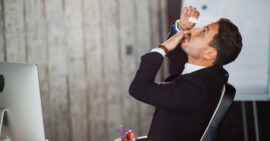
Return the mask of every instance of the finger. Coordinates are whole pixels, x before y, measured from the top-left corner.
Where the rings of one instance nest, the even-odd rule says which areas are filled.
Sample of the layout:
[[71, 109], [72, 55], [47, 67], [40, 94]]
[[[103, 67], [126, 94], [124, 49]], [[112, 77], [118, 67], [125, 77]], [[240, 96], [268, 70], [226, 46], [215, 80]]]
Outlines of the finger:
[[191, 5], [189, 8], [189, 12], [188, 14], [190, 17], [192, 13], [192, 9], [193, 9]]
[[182, 30], [180, 33], [179, 31], [176, 35], [175, 33], [175, 37], [172, 38], [174, 39], [172, 39], [175, 43], [174, 44], [176, 45], [180, 43], [180, 42], [184, 37], [184, 33]]
[[175, 34], [170, 38], [166, 41], [161, 44], [163, 45], [170, 51], [174, 49], [176, 46], [177, 48], [177, 46], [183, 38], [184, 36], [183, 32], [179, 32]]
[[190, 30], [187, 30], [183, 31], [184, 36], [186, 34], [188, 34], [192, 32]]
[[195, 23], [189, 22], [189, 26], [192, 27], [196, 24]]
[[182, 11], [180, 19], [182, 16], [186, 16], [187, 11], [187, 7], [184, 7], [184, 8]]
[[200, 14], [201, 13], [197, 11], [194, 17], [197, 19], [199, 18]]
[[188, 7], [187, 16], [191, 16], [190, 15], [192, 11], [192, 7], [190, 6]]
[[193, 8], [191, 12], [191, 16], [190, 14], [191, 17], [195, 17], [196, 11], [197, 11], [196, 8]]
[[184, 31], [181, 31], [177, 33], [177, 36], [180, 37], [184, 36]]
[[184, 32], [182, 31], [177, 33], [175, 38], [179, 41], [183, 39], [184, 37]]
[[170, 39], [166, 41], [167, 43], [170, 42], [177, 42], [181, 40], [184, 36], [184, 32], [182, 31], [179, 32], [173, 35]]
[[183, 14], [186, 15], [187, 15], [187, 7], [185, 7], [183, 11]]
[[172, 39], [178, 38], [182, 36], [183, 36], [183, 31], [179, 31], [181, 32], [178, 32], [172, 36], [169, 40]]

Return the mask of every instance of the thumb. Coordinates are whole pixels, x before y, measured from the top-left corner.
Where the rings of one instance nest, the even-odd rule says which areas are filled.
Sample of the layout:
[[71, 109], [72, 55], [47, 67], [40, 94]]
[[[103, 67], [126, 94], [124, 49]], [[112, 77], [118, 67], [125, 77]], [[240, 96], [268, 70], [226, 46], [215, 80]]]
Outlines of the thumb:
[[190, 34], [192, 32], [189, 30], [185, 30], [184, 29], [183, 34]]
[[175, 36], [176, 36], [174, 40], [175, 40], [177, 45], [178, 44], [182, 41], [183, 38], [184, 40], [184, 31], [181, 31], [175, 34]]
[[177, 46], [180, 42], [182, 38], [183, 40], [184, 34], [183, 32], [179, 32], [175, 34], [170, 38], [166, 41], [161, 44], [165, 46], [166, 46], [169, 51], [173, 50], [176, 46], [177, 48]]
[[179, 41], [182, 40], [183, 36], [184, 38], [184, 33], [185, 32], [181, 31], [177, 33], [173, 36], [173, 40]]

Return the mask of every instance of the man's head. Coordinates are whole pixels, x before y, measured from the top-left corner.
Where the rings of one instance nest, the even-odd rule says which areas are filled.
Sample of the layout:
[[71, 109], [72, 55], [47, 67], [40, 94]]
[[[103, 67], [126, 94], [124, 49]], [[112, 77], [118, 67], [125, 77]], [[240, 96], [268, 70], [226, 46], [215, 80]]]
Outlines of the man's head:
[[187, 54], [190, 62], [192, 63], [196, 61], [196, 62], [200, 62], [199, 65], [224, 65], [234, 61], [240, 52], [242, 47], [242, 38], [237, 27], [230, 20], [222, 18], [216, 22], [207, 25], [201, 28], [194, 28], [190, 30], [191, 36], [189, 40], [187, 39], [182, 43], [182, 47], [183, 49]]

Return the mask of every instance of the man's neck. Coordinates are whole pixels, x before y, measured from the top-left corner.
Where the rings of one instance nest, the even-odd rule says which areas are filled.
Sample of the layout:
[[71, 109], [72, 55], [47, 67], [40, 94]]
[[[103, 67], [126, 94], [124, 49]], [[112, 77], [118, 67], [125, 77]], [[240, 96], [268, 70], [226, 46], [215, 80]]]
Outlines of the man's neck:
[[213, 61], [202, 60], [192, 59], [189, 57], [188, 59], [188, 63], [191, 64], [195, 65], [208, 67], [213, 65]]

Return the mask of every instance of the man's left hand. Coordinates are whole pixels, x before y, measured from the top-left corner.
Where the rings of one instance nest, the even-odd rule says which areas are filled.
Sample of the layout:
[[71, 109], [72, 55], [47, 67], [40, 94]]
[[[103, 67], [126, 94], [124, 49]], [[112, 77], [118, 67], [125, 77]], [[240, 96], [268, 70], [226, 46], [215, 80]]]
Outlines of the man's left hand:
[[198, 10], [194, 7], [190, 6], [188, 7], [184, 7], [184, 8], [181, 13], [179, 25], [183, 30], [189, 30], [195, 26], [195, 23], [189, 22], [189, 18], [192, 17], [198, 19], [200, 14]]

